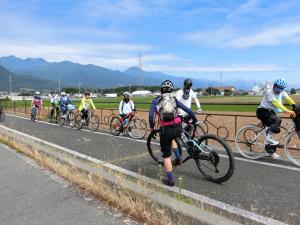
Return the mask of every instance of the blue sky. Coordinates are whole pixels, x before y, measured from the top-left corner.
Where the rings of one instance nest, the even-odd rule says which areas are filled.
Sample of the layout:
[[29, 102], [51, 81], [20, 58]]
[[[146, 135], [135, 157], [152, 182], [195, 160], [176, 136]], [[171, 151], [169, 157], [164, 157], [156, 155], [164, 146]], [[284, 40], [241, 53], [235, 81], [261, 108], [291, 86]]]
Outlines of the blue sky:
[[22, 58], [31, 57], [42, 57], [50, 61], [57, 61], [68, 60], [85, 64], [91, 63], [113, 69], [123, 70], [138, 64], [137, 55], [142, 54], [142, 69], [153, 71], [161, 71], [169, 74], [218, 80], [222, 72], [224, 80], [237, 79], [266, 80], [274, 79], [279, 76], [284, 77], [292, 83], [299, 83], [300, 55], [300, 1], [296, 0], [196, 0], [94, 0], [0, 0], [0, 55], [14, 55]]

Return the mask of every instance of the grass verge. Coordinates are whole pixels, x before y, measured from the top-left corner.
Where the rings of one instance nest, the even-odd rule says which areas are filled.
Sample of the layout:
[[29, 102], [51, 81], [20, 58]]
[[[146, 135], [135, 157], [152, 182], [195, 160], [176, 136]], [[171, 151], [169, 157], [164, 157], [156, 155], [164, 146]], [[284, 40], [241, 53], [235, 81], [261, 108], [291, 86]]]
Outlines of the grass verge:
[[124, 188], [123, 188], [121, 183], [117, 185], [113, 189], [104, 182], [101, 177], [89, 174], [75, 167], [73, 167], [54, 158], [49, 156], [21, 143], [19, 143], [7, 137], [0, 136], [0, 143], [7, 145], [14, 149], [18, 152], [28, 156], [36, 161], [39, 165], [52, 171], [79, 187], [81, 189], [88, 192], [95, 197], [95, 198], [105, 202], [125, 214], [144, 224], [151, 225], [170, 225], [174, 224], [171, 218], [165, 210], [157, 204], [145, 198], [133, 194], [129, 192]]

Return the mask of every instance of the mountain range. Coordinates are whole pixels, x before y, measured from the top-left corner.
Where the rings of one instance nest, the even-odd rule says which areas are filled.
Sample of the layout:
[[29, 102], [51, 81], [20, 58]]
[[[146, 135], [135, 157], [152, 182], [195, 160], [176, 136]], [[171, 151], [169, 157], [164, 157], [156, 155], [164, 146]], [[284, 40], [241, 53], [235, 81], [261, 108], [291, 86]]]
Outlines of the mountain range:
[[[146, 86], [151, 86], [160, 85], [162, 81], [168, 79], [172, 81], [176, 87], [181, 87], [183, 82], [186, 77], [180, 77], [166, 74], [159, 72], [151, 72], [145, 71], [137, 67], [132, 67], [124, 71], [111, 70], [103, 67], [90, 64], [84, 65], [68, 61], [56, 62], [49, 62], [41, 58], [33, 58], [21, 59], [14, 56], [5, 56], [0, 58], [0, 65], [13, 73], [17, 80], [20, 79], [28, 83], [28, 79], [33, 81], [35, 77], [37, 79], [34, 83], [36, 88], [41, 88], [45, 87], [45, 83], [50, 88], [57, 85], [59, 79], [62, 87], [77, 87], [80, 83], [82, 87], [91, 88], [111, 88], [121, 86], [135, 85]], [[208, 79], [199, 79], [193, 78], [194, 88], [213, 86], [229, 85], [238, 88], [249, 89], [254, 85], [255, 81], [246, 82], [242, 80], [234, 80], [221, 82]], [[20, 87], [21, 83], [14, 85], [14, 87]]]

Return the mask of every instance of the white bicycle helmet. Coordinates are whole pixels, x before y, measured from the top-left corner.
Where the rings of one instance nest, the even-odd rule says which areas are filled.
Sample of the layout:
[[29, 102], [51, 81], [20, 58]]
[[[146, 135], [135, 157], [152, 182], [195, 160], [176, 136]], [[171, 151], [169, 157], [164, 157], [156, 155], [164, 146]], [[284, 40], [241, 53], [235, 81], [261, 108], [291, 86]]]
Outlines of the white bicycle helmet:
[[61, 92], [61, 96], [66, 96], [66, 93], [65, 92]]
[[123, 93], [123, 97], [124, 96], [128, 95], [126, 96], [130, 97], [130, 93], [127, 91]]
[[35, 92], [36, 95], [40, 95], [41, 93], [38, 91]]
[[174, 87], [173, 83], [171, 83], [173, 82], [169, 80], [165, 80], [161, 85], [161, 93], [169, 93], [173, 91]]

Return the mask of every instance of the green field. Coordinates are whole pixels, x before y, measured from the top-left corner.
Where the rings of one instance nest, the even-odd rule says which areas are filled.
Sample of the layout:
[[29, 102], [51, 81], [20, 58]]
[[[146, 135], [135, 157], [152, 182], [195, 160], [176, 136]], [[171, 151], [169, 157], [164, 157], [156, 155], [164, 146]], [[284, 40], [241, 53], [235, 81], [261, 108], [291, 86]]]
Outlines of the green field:
[[[204, 111], [221, 111], [244, 112], [254, 112], [256, 109], [262, 98], [263, 97], [251, 96], [229, 96], [231, 97], [223, 96], [206, 96], [199, 98], [201, 104]], [[94, 99], [94, 101], [96, 108], [118, 108], [121, 97], [116, 98], [98, 98]], [[153, 97], [138, 97], [133, 99], [137, 109], [141, 109], [148, 110], [153, 99]], [[25, 101], [17, 101], [14, 103], [10, 101], [7, 101], [6, 104], [8, 108], [13, 108], [15, 103], [15, 108], [25, 108]], [[300, 98], [299, 94], [291, 97], [298, 103], [300, 102]], [[73, 100], [73, 103], [78, 107], [81, 100]], [[50, 102], [46, 100], [44, 102], [44, 106], [50, 106]], [[26, 107], [30, 107], [30, 101], [26, 101]], [[193, 105], [193, 109], [196, 109], [195, 105]], [[4, 103], [1, 104], [5, 105]]]

